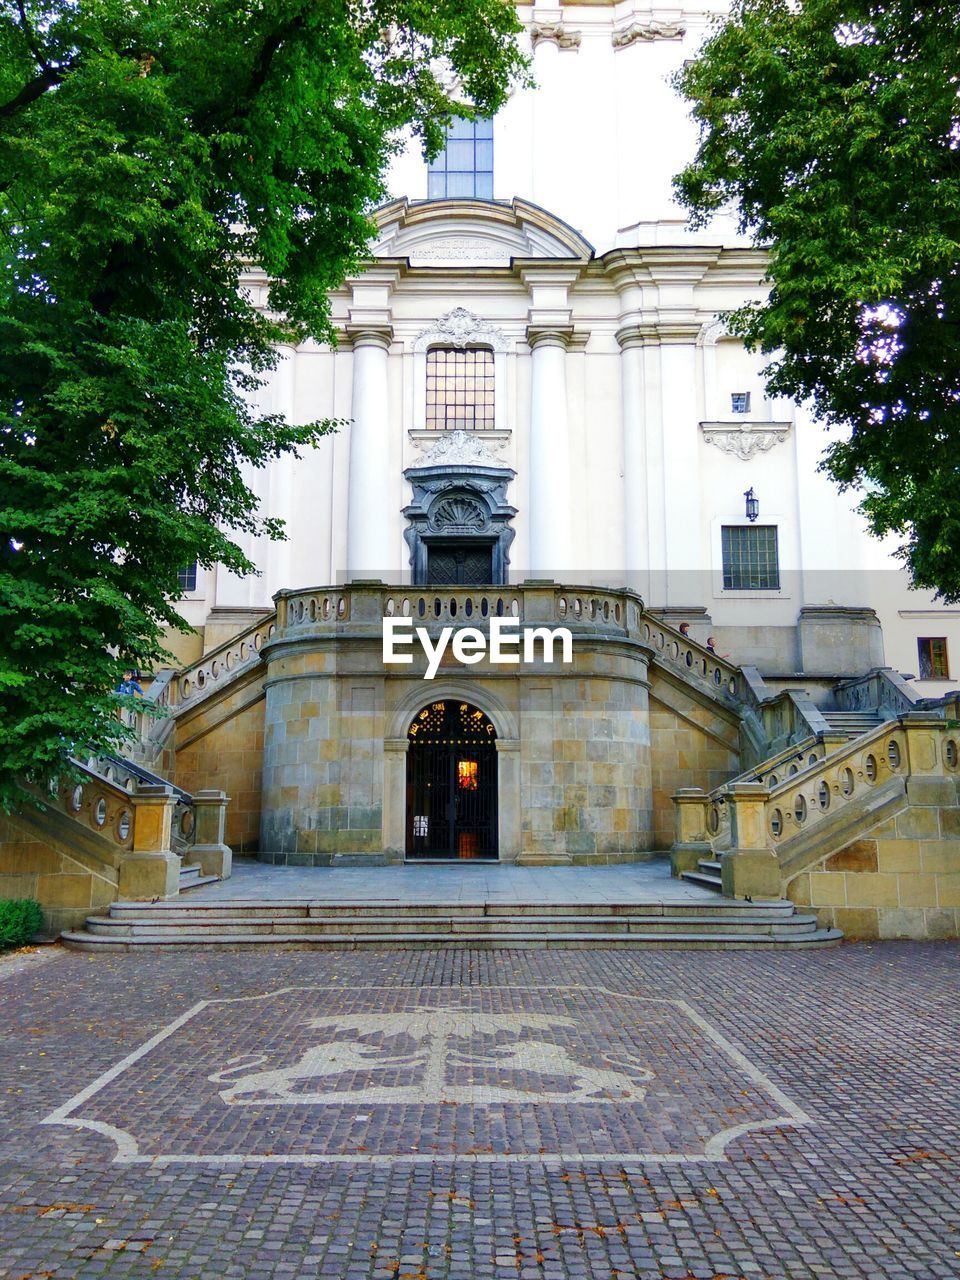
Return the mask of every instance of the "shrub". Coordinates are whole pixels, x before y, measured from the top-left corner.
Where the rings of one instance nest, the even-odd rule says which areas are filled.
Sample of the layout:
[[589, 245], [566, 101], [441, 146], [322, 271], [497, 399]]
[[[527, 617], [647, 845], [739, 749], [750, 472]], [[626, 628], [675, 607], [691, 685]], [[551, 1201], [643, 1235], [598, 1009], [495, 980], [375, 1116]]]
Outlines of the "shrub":
[[38, 903], [30, 898], [17, 900], [0, 900], [0, 951], [22, 946], [28, 943], [41, 928], [43, 923], [42, 911]]

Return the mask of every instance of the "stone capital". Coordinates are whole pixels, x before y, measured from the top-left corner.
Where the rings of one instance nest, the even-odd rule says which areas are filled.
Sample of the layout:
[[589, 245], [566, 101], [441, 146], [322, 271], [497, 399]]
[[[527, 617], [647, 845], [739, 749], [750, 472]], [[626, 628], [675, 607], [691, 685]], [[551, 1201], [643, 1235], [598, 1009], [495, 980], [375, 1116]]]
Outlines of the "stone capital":
[[532, 351], [540, 347], [555, 346], [566, 350], [573, 339], [574, 331], [572, 327], [564, 326], [530, 326], [526, 329], [526, 339]]
[[389, 324], [377, 323], [365, 324], [361, 322], [356, 322], [345, 325], [345, 332], [354, 349], [364, 346], [375, 346], [387, 352], [393, 340], [394, 333], [393, 326]]
[[659, 340], [656, 325], [639, 323], [624, 326], [616, 332], [616, 340], [623, 351], [631, 348], [655, 345]]

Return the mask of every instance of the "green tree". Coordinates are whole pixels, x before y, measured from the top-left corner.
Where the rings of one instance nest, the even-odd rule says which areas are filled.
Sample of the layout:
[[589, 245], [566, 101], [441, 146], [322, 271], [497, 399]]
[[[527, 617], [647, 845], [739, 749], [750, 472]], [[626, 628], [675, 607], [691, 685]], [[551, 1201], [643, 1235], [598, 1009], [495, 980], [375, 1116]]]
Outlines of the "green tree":
[[[308, 445], [335, 424], [296, 425], [253, 411], [249, 394], [275, 362], [278, 341], [331, 340], [327, 292], [362, 261], [371, 233], [370, 210], [385, 195], [381, 176], [402, 130], [411, 130], [435, 151], [452, 112], [494, 112], [526, 66], [514, 39], [520, 25], [508, 0], [245, 0], [0, 0], [0, 213], [4, 238], [0, 321], [0, 803], [14, 800], [18, 774], [39, 779], [56, 772], [68, 751], [117, 741], [115, 686], [126, 663], [147, 667], [163, 658], [164, 628], [185, 628], [177, 611], [179, 567], [196, 561], [245, 573], [254, 569], [232, 539], [240, 530], [283, 536], [280, 523], [260, 518], [244, 476], [283, 452]], [[255, 309], [239, 291], [241, 272], [252, 260], [269, 277], [269, 314]]]
[[732, 329], [752, 348], [770, 354], [768, 388], [811, 403], [818, 416], [839, 425], [842, 435], [827, 447], [822, 465], [841, 486], [863, 488], [862, 509], [875, 535], [896, 534], [915, 585], [934, 589], [949, 602], [960, 599], [960, 188], [960, 4], [926, 0], [735, 0], [729, 19], [708, 39], [699, 56], [677, 75], [677, 87], [692, 103], [701, 134], [695, 160], [674, 180], [679, 197], [699, 224], [732, 201], [739, 209], [741, 226], [770, 249], [768, 302], [743, 308], [731, 318]]

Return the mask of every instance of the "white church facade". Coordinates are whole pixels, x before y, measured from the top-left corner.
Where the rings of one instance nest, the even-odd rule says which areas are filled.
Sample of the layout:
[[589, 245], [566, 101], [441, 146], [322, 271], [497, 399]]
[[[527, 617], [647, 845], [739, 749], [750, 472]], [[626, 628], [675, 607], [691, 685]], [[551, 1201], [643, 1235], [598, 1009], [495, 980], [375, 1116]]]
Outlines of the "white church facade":
[[[960, 615], [911, 590], [889, 551], [865, 535], [854, 495], [841, 495], [816, 466], [829, 434], [798, 405], [765, 397], [759, 358], [726, 335], [720, 315], [763, 293], [764, 255], [744, 242], [730, 217], [692, 234], [671, 197], [670, 179], [693, 149], [693, 129], [668, 77], [698, 46], [721, 3], [653, 7], [641, 3], [522, 8], [538, 87], [516, 93], [494, 121], [455, 124], [445, 153], [429, 167], [413, 146], [395, 162], [390, 181], [396, 197], [378, 211], [373, 262], [333, 297], [337, 350], [309, 344], [287, 352], [262, 395], [263, 408], [298, 419], [337, 418], [342, 427], [300, 460], [281, 459], [253, 479], [266, 513], [286, 521], [288, 541], [248, 547], [263, 576], [239, 581], [222, 572], [199, 573], [184, 609], [210, 646], [271, 605], [276, 590], [352, 580], [518, 582], [531, 578], [631, 588], [668, 619], [691, 622], [691, 635], [770, 675], [853, 673], [883, 663], [923, 680], [917, 691], [934, 696], [948, 688], [960, 647]], [[432, 512], [446, 489], [462, 495], [473, 473], [490, 485], [479, 508], [448, 509], [447, 538]]]

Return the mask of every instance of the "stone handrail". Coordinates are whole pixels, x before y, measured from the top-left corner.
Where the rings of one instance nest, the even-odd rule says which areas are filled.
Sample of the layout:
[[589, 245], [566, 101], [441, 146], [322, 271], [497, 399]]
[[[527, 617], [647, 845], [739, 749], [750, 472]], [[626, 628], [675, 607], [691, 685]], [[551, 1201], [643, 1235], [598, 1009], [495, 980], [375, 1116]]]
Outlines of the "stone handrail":
[[192, 794], [155, 774], [134, 762], [111, 754], [89, 756], [85, 763], [75, 761], [86, 773], [121, 788], [130, 795], [135, 795], [144, 788], [152, 789], [163, 788], [171, 792], [176, 800], [171, 821], [171, 840], [173, 849], [180, 854], [189, 850], [196, 840], [196, 816], [195, 799]]
[[721, 694], [739, 699], [743, 697], [746, 686], [740, 669], [651, 615], [643, 613], [640, 637], [651, 646], [659, 660], [680, 670], [687, 678], [691, 678]]
[[52, 785], [42, 799], [43, 805], [58, 811], [121, 850], [134, 850], [136, 837], [136, 794], [125, 786], [121, 780], [104, 777], [74, 760], [74, 767], [80, 775], [78, 781], [67, 780], [58, 785]]
[[836, 704], [839, 710], [854, 712], [878, 710], [885, 719], [913, 713], [924, 701], [897, 672], [890, 668], [877, 668], [856, 679], [844, 680], [835, 687]]

